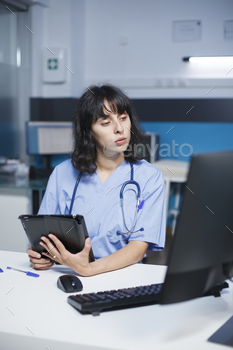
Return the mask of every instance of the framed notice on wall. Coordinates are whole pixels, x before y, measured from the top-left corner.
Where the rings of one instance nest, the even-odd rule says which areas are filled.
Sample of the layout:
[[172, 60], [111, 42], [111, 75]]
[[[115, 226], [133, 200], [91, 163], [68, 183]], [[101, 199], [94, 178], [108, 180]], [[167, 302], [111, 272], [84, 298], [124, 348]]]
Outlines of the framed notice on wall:
[[173, 21], [173, 41], [196, 41], [201, 40], [201, 33], [202, 25], [201, 20], [187, 20], [183, 21]]

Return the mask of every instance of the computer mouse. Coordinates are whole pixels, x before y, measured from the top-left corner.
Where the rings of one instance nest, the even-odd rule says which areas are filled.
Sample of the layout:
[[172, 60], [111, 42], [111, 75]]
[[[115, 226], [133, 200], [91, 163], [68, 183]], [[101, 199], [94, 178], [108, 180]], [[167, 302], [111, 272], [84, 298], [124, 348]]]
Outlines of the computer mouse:
[[82, 290], [83, 288], [82, 284], [79, 278], [73, 275], [63, 275], [59, 277], [57, 281], [57, 287], [63, 291], [63, 292], [70, 293], [78, 292]]

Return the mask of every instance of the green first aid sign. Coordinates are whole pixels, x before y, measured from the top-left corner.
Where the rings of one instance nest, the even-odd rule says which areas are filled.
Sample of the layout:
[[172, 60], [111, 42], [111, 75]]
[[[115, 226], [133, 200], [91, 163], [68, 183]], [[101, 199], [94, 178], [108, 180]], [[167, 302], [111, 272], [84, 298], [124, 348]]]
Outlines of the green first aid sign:
[[47, 68], [50, 70], [57, 70], [58, 68], [58, 59], [48, 59], [47, 62]]

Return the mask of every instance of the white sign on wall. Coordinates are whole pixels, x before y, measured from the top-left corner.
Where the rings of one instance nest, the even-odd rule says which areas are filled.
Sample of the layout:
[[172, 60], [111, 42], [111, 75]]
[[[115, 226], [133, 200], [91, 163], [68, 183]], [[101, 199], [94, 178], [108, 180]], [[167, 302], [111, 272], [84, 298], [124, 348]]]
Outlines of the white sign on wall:
[[201, 40], [201, 34], [202, 24], [200, 20], [188, 20], [186, 21], [173, 21], [173, 40], [176, 41], [194, 41]]
[[67, 71], [66, 67], [67, 55], [66, 49], [62, 48], [51, 47], [51, 48], [46, 47], [43, 52], [43, 82], [46, 83], [64, 83], [66, 80], [66, 75]]

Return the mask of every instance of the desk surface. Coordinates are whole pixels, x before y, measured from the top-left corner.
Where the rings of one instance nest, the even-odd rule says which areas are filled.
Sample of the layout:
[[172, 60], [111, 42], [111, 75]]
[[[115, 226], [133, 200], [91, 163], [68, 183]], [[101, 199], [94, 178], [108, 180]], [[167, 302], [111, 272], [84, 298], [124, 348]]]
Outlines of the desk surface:
[[[187, 349], [215, 350], [226, 349], [222, 346], [208, 342], [207, 339], [233, 315], [232, 289], [224, 291], [220, 298], [209, 297], [201, 298], [191, 301], [168, 306], [155, 305], [100, 313], [100, 316], [82, 315], [67, 303], [67, 295], [56, 287], [57, 278], [62, 274], [73, 271], [63, 266], [55, 266], [49, 270], [39, 272], [40, 278], [29, 277], [22, 273], [6, 269], [6, 265], [21, 269], [28, 270], [30, 266], [26, 254], [0, 251], [1, 268], [5, 271], [0, 274], [1, 292], [0, 333], [0, 349], [8, 350], [47, 349], [52, 350], [77, 349], [81, 350], [106, 349], [164, 349], [180, 350]], [[163, 266], [137, 264], [124, 269], [92, 277], [80, 277], [84, 287], [83, 292], [93, 292], [162, 282], [167, 268]]]
[[36, 179], [32, 180], [27, 177], [21, 178], [13, 176], [15, 175], [9, 174], [4, 174], [0, 173], [0, 188], [15, 189], [20, 189], [39, 190], [45, 190], [47, 185], [48, 179], [49, 178], [44, 178]]

